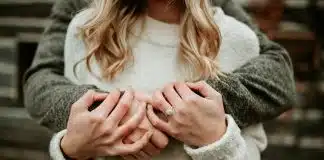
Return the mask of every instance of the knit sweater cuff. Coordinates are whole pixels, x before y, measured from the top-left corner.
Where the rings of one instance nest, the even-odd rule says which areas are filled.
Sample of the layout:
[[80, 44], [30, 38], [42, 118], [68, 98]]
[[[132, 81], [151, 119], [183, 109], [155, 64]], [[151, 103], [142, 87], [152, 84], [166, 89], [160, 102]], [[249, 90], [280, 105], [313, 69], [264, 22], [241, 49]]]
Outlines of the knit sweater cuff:
[[65, 130], [63, 130], [53, 136], [51, 140], [49, 148], [49, 152], [51, 159], [56, 160], [63, 160], [67, 159], [65, 158], [60, 146], [62, 138], [63, 138], [67, 131]]
[[194, 149], [184, 144], [184, 148], [188, 155], [190, 155], [193, 160], [233, 160], [246, 159], [246, 145], [244, 140], [242, 136], [241, 137], [241, 132], [239, 128], [232, 117], [230, 115], [226, 115], [227, 125], [227, 129], [225, 133], [221, 139], [214, 143], [197, 149]]

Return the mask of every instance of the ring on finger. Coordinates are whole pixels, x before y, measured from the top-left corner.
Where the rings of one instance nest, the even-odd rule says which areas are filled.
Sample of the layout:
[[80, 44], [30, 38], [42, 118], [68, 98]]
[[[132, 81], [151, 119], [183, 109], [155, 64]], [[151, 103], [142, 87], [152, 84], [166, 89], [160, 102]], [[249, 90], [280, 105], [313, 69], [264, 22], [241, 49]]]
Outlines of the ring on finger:
[[165, 114], [168, 116], [173, 116], [176, 112], [174, 108], [172, 107], [168, 107], [170, 108], [166, 109]]

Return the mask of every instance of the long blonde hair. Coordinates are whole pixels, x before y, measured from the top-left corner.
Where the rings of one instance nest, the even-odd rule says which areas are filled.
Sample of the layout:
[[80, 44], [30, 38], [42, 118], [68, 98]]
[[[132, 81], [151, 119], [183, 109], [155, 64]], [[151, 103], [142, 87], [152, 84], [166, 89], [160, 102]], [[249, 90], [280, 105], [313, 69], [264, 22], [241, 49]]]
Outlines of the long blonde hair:
[[[93, 0], [90, 6], [93, 12], [90, 20], [85, 25], [81, 27], [80, 33], [82, 36], [88, 50], [87, 58], [85, 57], [87, 67], [91, 72], [90, 62], [92, 58], [96, 59], [100, 66], [103, 80], [112, 80], [119, 73], [123, 71], [127, 63], [133, 60], [132, 50], [128, 42], [131, 29], [137, 20], [146, 15], [147, 4], [146, 0]], [[220, 33], [218, 27], [214, 22], [213, 17], [214, 14], [210, 4], [209, 0], [182, 0], [186, 8], [181, 21], [181, 27], [179, 51], [178, 55], [183, 67], [189, 69], [189, 73], [195, 73], [190, 76], [192, 80], [199, 80], [214, 77], [218, 78], [219, 72], [218, 66], [216, 60], [219, 51], [221, 40]]]

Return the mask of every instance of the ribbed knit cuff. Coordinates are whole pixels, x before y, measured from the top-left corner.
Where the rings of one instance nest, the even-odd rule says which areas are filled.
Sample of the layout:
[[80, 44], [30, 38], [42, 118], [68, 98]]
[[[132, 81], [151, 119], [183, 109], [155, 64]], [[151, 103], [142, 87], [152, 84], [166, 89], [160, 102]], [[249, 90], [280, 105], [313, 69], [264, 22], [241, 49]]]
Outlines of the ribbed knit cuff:
[[62, 138], [63, 138], [67, 131], [65, 130], [63, 130], [59, 132], [53, 136], [50, 143], [49, 150], [50, 156], [52, 160], [66, 160], [66, 158], [65, 158], [60, 146]]
[[190, 146], [184, 145], [184, 148], [188, 155], [190, 155], [193, 160], [245, 160], [247, 155], [246, 151], [246, 145], [244, 140], [242, 136], [241, 137], [241, 132], [239, 128], [232, 117], [230, 115], [226, 115], [227, 124], [227, 128], [226, 132], [221, 139], [214, 143], [207, 146], [206, 146], [196, 149], [191, 148]]

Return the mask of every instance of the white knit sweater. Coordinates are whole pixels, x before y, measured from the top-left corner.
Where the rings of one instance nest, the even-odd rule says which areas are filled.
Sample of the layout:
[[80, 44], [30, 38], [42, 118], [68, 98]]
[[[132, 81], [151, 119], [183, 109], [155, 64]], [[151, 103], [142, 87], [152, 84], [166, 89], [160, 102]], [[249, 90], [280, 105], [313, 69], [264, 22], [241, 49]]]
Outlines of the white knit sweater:
[[[177, 51], [179, 40], [179, 26], [164, 23], [147, 17], [144, 30], [140, 35], [141, 24], [139, 21], [134, 27], [130, 41], [134, 57], [134, 63], [128, 67], [112, 81], [102, 81], [98, 79], [86, 69], [86, 65], [82, 62], [76, 69], [77, 79], [73, 71], [73, 66], [87, 54], [84, 43], [80, 38], [75, 35], [78, 33], [78, 28], [88, 20], [90, 10], [85, 10], [74, 17], [69, 27], [66, 38], [65, 47], [65, 76], [77, 84], [92, 84], [104, 90], [123, 89], [127, 88], [131, 86], [136, 90], [150, 93], [170, 82], [186, 80], [186, 76], [180, 72], [177, 63]], [[262, 124], [252, 126], [241, 131], [231, 116], [227, 114], [227, 130], [224, 136], [217, 142], [201, 148], [193, 149], [173, 139], [160, 156], [154, 157], [154, 160], [166, 160], [170, 159], [181, 160], [191, 159], [196, 160], [259, 160], [261, 151], [265, 149], [267, 141]], [[230, 72], [239, 67], [252, 58], [258, 56], [259, 52], [259, 43], [255, 33], [242, 23], [229, 16], [225, 15], [221, 8], [216, 8], [214, 19], [216, 24], [219, 26], [222, 37], [222, 42], [218, 59], [220, 65], [220, 69], [224, 72]], [[60, 160], [64, 158], [60, 149], [60, 142], [66, 131], [64, 130], [54, 136], [50, 145], [50, 155], [55, 160]], [[94, 60], [91, 64], [94, 75], [101, 75], [99, 67]], [[119, 159], [119, 157], [106, 157], [106, 159]]]

